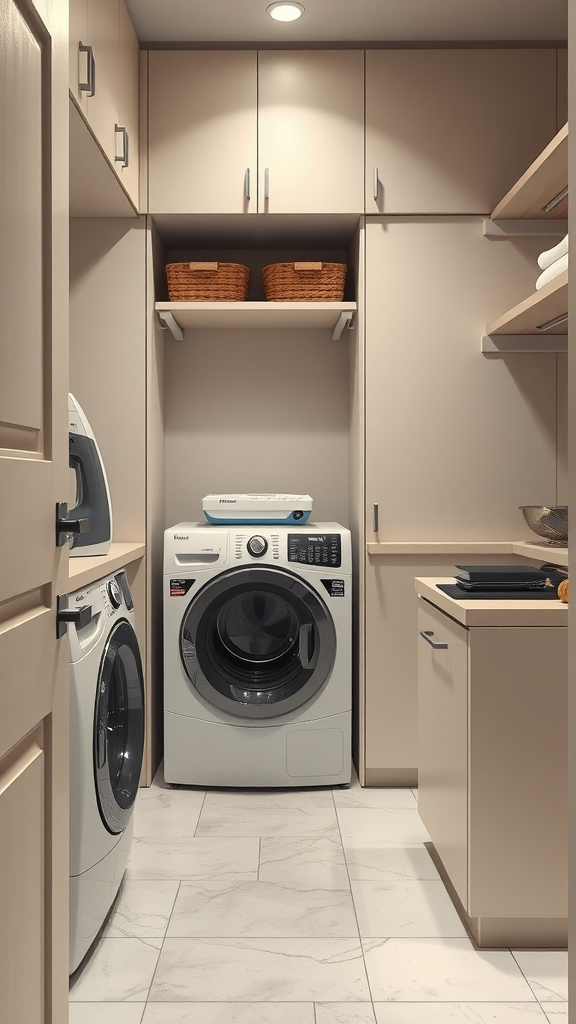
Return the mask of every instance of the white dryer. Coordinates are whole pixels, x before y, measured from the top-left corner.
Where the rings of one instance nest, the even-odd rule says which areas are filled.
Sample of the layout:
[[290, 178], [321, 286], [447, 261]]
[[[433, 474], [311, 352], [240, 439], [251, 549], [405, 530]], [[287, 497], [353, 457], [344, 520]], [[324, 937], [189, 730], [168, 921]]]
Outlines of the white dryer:
[[164, 561], [164, 778], [170, 783], [206, 786], [283, 787], [344, 784], [351, 780], [351, 546], [349, 530], [336, 523], [309, 523], [304, 526], [210, 526], [198, 523], [180, 523], [165, 532]]
[[134, 625], [133, 601], [124, 570], [68, 595], [68, 607], [91, 608], [90, 618], [86, 625], [69, 627], [71, 656], [70, 697], [70, 974], [78, 967], [98, 933], [115, 899], [127, 864], [132, 836], [132, 811], [139, 784], [144, 738], [144, 695], [142, 665]]

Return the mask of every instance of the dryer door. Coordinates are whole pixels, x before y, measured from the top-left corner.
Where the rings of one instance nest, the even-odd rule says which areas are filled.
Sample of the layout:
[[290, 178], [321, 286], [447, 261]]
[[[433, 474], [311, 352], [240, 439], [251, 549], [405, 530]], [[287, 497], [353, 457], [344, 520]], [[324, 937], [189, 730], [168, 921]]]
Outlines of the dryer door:
[[187, 675], [200, 694], [214, 706], [240, 717], [258, 719], [275, 717], [293, 710], [308, 701], [325, 683], [331, 671], [336, 651], [336, 636], [331, 616], [321, 597], [301, 579], [286, 570], [245, 567], [225, 573], [211, 581], [194, 598], [185, 613], [180, 633], [180, 651]]
[[138, 643], [133, 627], [126, 619], [119, 619], [109, 635], [101, 661], [96, 697], [93, 744], [94, 773], [98, 805], [103, 822], [110, 833], [117, 834], [125, 829], [138, 789], [143, 755], [144, 735], [144, 698], [143, 675]]

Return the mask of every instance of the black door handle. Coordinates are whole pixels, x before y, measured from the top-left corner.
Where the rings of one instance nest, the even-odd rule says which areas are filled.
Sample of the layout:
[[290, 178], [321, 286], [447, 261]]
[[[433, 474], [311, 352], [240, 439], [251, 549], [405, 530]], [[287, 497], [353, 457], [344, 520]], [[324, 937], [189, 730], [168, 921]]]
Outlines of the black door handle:
[[90, 523], [89, 518], [68, 519], [68, 506], [66, 502], [59, 502], [56, 506], [56, 546], [63, 546], [66, 542], [70, 534], [81, 534], [86, 533], [89, 529]]
[[77, 628], [82, 628], [88, 625], [92, 617], [92, 607], [87, 605], [76, 608], [68, 608], [68, 599], [67, 595], [57, 597], [56, 633], [59, 640], [66, 634], [67, 624], [71, 622], [75, 624]]

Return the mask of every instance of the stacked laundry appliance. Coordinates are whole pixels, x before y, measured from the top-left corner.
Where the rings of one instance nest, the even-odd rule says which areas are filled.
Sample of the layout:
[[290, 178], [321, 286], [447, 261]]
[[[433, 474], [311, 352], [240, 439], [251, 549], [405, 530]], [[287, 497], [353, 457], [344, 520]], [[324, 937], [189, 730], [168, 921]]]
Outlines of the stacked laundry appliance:
[[166, 781], [173, 784], [242, 787], [291, 787], [348, 784], [351, 773], [351, 642], [352, 576], [350, 531], [336, 522], [307, 522], [313, 506], [309, 495], [207, 495], [202, 505], [208, 522], [181, 522], [164, 532], [164, 771]]

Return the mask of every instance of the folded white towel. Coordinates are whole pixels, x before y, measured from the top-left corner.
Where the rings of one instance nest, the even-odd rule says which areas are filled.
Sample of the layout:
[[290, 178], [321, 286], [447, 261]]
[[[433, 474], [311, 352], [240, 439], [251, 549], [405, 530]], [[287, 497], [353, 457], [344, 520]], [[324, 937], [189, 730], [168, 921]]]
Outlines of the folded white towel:
[[546, 269], [568, 252], [568, 233], [556, 246], [541, 253], [537, 259], [538, 265], [542, 270]]
[[564, 271], [568, 269], [568, 253], [566, 253], [550, 265], [537, 279], [535, 287], [538, 290], [558, 276]]

